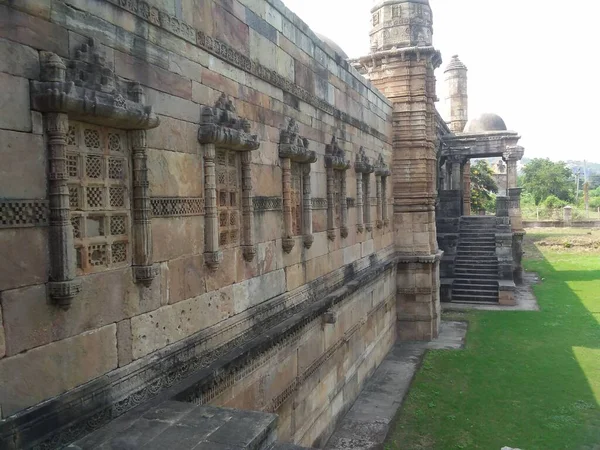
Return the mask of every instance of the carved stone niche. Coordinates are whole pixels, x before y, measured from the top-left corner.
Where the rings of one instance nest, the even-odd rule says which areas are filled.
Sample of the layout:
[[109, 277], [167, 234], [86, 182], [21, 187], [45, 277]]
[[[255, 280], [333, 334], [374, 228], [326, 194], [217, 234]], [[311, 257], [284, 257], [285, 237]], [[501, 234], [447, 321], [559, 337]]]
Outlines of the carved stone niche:
[[374, 172], [374, 167], [367, 156], [364, 147], [361, 147], [356, 156], [355, 166], [356, 178], [356, 185], [357, 197], [356, 201], [357, 215], [357, 230], [360, 234], [365, 230], [365, 226], [368, 231], [372, 230], [370, 213], [371, 215], [370, 198], [370, 184], [369, 175]]
[[346, 159], [345, 152], [338, 144], [335, 134], [332, 138], [331, 143], [326, 146], [325, 159], [327, 178], [327, 205], [328, 239], [335, 240], [335, 232], [336, 224], [340, 229], [340, 234], [342, 238], [348, 237], [347, 218], [346, 185], [346, 171], [351, 167], [351, 162]]
[[148, 196], [146, 130], [157, 127], [160, 123], [151, 106], [145, 106], [144, 92], [138, 83], [119, 79], [106, 65], [103, 57], [95, 51], [95, 42], [91, 39], [77, 50], [75, 59], [64, 59], [53, 53], [41, 51], [41, 81], [30, 81], [31, 105], [32, 109], [43, 113], [47, 136], [49, 175], [49, 199], [50, 209], [49, 220], [51, 264], [48, 289], [51, 299], [63, 309], [67, 309], [81, 289], [81, 282], [76, 276], [76, 260], [71, 213], [70, 193], [68, 183], [73, 167], [67, 160], [67, 147], [71, 140], [69, 121], [73, 120], [85, 123], [129, 131], [128, 141], [132, 142], [131, 149], [133, 176], [133, 264], [133, 270], [136, 281], [148, 285], [158, 273], [152, 265], [152, 246], [150, 222], [150, 200]]
[[[249, 262], [254, 259], [256, 251], [253, 241], [253, 205], [251, 175], [251, 151], [258, 149], [260, 145], [258, 136], [250, 133], [250, 124], [248, 120], [239, 118], [232, 100], [223, 93], [213, 107], [204, 106], [202, 110], [198, 138], [203, 148], [205, 180], [205, 263], [215, 271], [223, 260], [221, 246], [239, 246], [240, 236], [244, 259]], [[241, 178], [241, 202], [239, 200], [239, 178]], [[241, 164], [241, 177], [239, 175]]]
[[381, 153], [375, 165], [376, 187], [377, 209], [377, 227], [388, 226], [389, 224], [387, 190], [387, 180], [391, 173]]
[[316, 151], [309, 150], [309, 143], [307, 139], [299, 136], [299, 127], [295, 119], [290, 118], [286, 127], [280, 131], [279, 155], [282, 160], [283, 176], [283, 193], [284, 235], [282, 243], [283, 249], [286, 253], [290, 253], [295, 243], [293, 236], [302, 234], [305, 248], [310, 248], [315, 240], [312, 231], [311, 168], [311, 164], [317, 161]]

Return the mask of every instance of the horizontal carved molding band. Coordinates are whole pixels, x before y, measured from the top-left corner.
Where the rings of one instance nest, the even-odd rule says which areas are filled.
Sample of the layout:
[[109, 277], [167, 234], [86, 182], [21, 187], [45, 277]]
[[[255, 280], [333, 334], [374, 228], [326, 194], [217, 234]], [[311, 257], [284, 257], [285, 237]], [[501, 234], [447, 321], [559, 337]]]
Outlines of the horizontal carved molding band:
[[414, 287], [412, 288], [398, 288], [397, 291], [398, 294], [415, 295], [427, 295], [431, 294], [433, 290], [431, 287], [427, 288], [422, 288]]
[[387, 142], [387, 136], [368, 124], [336, 108], [326, 101], [319, 98], [283, 76], [243, 54], [227, 44], [212, 37], [164, 11], [157, 8], [142, 0], [105, 0], [120, 7], [153, 24], [181, 38], [198, 46], [237, 67], [295, 96], [305, 102], [331, 115], [338, 119], [374, 136], [383, 141]]
[[155, 197], [151, 199], [152, 215], [155, 217], [168, 217], [191, 216], [195, 216], [204, 215], [205, 211], [205, 200], [201, 197]]
[[316, 197], [311, 199], [312, 205], [312, 209], [315, 210], [326, 210], [327, 208], [327, 199], [325, 198], [316, 198]]
[[48, 205], [48, 201], [44, 200], [0, 200], [0, 228], [17, 228], [24, 227], [47, 226], [49, 213]]
[[282, 197], [253, 197], [253, 203], [254, 211], [260, 212], [263, 211], [280, 211], [283, 209], [282, 202]]

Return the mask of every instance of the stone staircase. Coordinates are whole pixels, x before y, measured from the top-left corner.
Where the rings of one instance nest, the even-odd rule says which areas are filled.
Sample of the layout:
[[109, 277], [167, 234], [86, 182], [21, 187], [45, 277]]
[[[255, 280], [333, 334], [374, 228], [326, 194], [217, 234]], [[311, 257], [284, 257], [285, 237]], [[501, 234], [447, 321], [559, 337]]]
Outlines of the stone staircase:
[[490, 216], [465, 216], [460, 219], [460, 227], [457, 254], [454, 265], [454, 280], [452, 286], [452, 301], [460, 302], [499, 303], [499, 282], [498, 259], [496, 255], [496, 217]]

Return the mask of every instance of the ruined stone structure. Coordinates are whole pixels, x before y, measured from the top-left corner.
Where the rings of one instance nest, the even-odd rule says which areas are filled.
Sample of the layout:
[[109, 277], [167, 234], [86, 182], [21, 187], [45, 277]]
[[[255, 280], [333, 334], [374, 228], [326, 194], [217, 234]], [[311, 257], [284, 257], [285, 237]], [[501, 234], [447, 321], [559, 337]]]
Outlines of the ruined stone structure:
[[[229, 425], [252, 420], [265, 428], [252, 430], [255, 448], [266, 448], [275, 440], [309, 446], [322, 445], [396, 339], [427, 340], [437, 337], [440, 318], [440, 269], [447, 280], [464, 201], [461, 188], [465, 158], [501, 152], [507, 161], [509, 198], [501, 215], [513, 227], [498, 242], [518, 241], [520, 228], [515, 169], [522, 152], [515, 132], [482, 130], [460, 134], [466, 120], [466, 81], [456, 77], [458, 106], [449, 126], [437, 114], [434, 71], [441, 63], [440, 53], [432, 47], [432, 12], [427, 0], [379, 1], [372, 10], [371, 54], [350, 63], [337, 45], [322, 40], [278, 0], [30, 0], [0, 2], [0, 110], [0, 254], [0, 449], [10, 449], [94, 448], [127, 429], [131, 417], [142, 417], [152, 426], [160, 415], [172, 423], [214, 416], [216, 433], [206, 442], [226, 445], [237, 437]], [[443, 213], [440, 236], [436, 231], [436, 207]], [[242, 416], [223, 408], [253, 411]]]

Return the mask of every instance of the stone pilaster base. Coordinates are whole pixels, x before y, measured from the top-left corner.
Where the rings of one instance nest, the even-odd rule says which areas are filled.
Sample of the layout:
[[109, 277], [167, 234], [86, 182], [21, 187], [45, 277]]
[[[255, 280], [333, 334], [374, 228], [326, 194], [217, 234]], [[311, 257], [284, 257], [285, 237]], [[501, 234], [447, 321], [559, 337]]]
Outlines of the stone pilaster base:
[[523, 241], [525, 233], [524, 231], [520, 232], [513, 232], [512, 252], [513, 250], [513, 277], [515, 284], [523, 284], [523, 268], [522, 264], [523, 250]]
[[406, 341], [412, 340], [421, 341], [428, 341], [434, 339], [438, 336], [441, 317], [439, 273], [439, 262], [443, 252], [434, 255], [421, 257], [401, 257], [397, 273], [397, 334], [399, 340]]
[[514, 306], [517, 304], [516, 297], [516, 287], [512, 281], [499, 281], [499, 304], [502, 306]]

